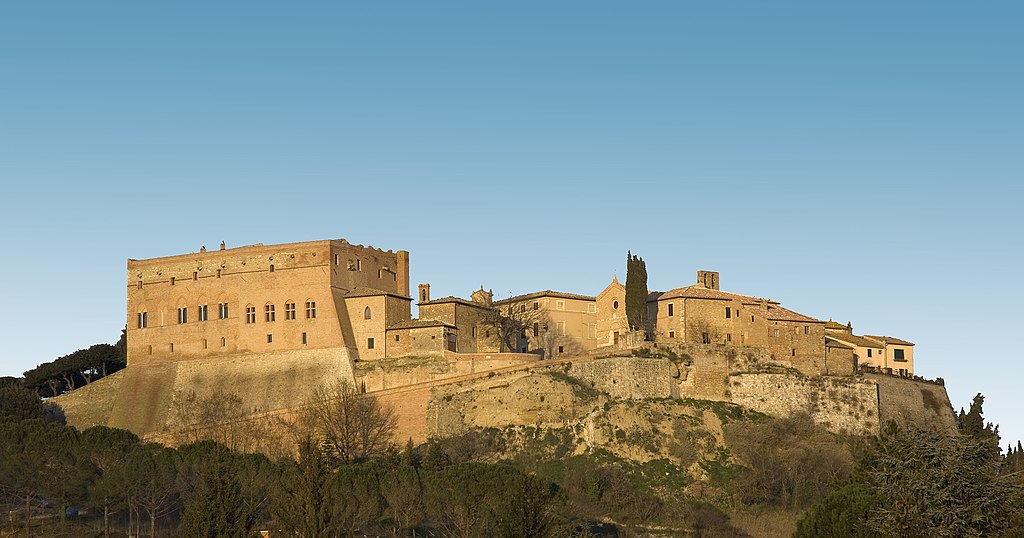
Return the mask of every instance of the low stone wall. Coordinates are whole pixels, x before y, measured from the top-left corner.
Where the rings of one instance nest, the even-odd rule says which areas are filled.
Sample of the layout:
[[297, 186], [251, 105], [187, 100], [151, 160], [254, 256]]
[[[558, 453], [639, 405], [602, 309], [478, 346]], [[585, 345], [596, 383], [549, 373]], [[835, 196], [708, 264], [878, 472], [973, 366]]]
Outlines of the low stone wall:
[[373, 392], [454, 378], [520, 365], [539, 363], [536, 355], [503, 353], [483, 354], [462, 354], [446, 352], [445, 353], [411, 357], [400, 357], [358, 362], [354, 366], [356, 385], [368, 392]]
[[851, 377], [817, 376], [806, 377], [788, 374], [756, 373], [731, 376], [730, 386], [731, 402], [772, 416], [785, 417], [798, 413], [807, 413], [817, 423], [834, 432], [862, 435], [876, 435], [879, 431], [879, 415], [875, 383]]

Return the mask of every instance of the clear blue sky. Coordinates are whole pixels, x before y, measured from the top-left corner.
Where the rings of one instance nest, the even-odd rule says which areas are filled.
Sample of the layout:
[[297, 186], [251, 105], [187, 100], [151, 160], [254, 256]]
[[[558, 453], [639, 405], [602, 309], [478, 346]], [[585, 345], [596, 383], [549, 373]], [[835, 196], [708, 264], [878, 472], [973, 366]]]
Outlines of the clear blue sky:
[[985, 394], [987, 416], [1001, 425], [1005, 441], [1024, 437], [1020, 324], [1024, 172], [1024, 5], [1019, 2], [758, 2], [365, 3], [218, 3], [8, 2], [0, 6], [0, 219], [3, 231], [0, 375], [14, 375], [91, 343], [115, 341], [125, 321], [126, 260], [209, 248], [342, 237], [357, 243], [411, 251], [412, 283], [430, 281], [434, 295], [466, 295], [482, 283], [500, 296], [546, 288], [594, 294], [623, 269], [627, 248], [647, 258], [652, 290], [690, 284], [697, 269], [719, 270], [724, 289], [778, 299], [801, 313], [852, 322], [859, 333], [884, 333], [915, 341], [918, 373], [945, 379], [955, 407], [966, 406], [977, 391]]

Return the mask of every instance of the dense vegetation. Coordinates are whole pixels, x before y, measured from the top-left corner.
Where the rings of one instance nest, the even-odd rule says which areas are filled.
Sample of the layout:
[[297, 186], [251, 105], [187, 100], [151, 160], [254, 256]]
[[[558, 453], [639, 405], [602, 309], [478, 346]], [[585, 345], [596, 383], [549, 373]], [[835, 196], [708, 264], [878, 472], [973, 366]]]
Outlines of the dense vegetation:
[[118, 371], [126, 366], [126, 340], [125, 331], [122, 331], [121, 337], [116, 344], [97, 344], [58, 358], [53, 361], [44, 363], [24, 373], [23, 385], [43, 398], [53, 397], [75, 389]]

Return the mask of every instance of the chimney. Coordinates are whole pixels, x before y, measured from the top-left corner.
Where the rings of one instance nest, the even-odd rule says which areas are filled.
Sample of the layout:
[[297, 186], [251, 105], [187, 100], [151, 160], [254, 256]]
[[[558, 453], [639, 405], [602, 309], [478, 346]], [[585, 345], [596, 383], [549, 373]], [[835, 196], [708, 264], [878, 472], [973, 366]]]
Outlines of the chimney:
[[430, 301], [430, 284], [418, 284], [419, 294], [419, 299], [420, 303], [424, 303]]
[[717, 272], [700, 270], [697, 273], [697, 284], [705, 288], [710, 289], [719, 290], [719, 273]]
[[226, 248], [226, 244], [223, 240], [220, 244], [220, 250], [225, 250]]

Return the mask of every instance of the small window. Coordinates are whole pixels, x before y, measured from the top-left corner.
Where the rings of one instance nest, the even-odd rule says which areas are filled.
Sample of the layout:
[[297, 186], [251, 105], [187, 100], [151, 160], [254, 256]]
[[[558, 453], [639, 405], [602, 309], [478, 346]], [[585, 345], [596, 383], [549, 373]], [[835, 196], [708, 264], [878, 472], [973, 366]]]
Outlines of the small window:
[[146, 328], [148, 327], [148, 312], [143, 312], [137, 313], [137, 324], [139, 329]]
[[368, 320], [372, 318], [372, 313], [371, 309], [368, 305], [364, 310], [364, 320]]
[[340, 261], [339, 254], [335, 253], [333, 256], [334, 260], [334, 265], [339, 265], [339, 259]]
[[732, 342], [732, 335], [731, 333], [727, 333], [727, 342]]
[[193, 280], [196, 281], [198, 280], [198, 273], [197, 271], [193, 273]]
[[400, 336], [399, 334], [395, 334], [395, 341], [398, 342], [400, 341]]
[[305, 303], [306, 315], [306, 319], [316, 319], [316, 301], [308, 301]]
[[526, 304], [521, 304], [520, 307], [520, 312], [526, 312]]
[[558, 353], [560, 354], [564, 353], [564, 346], [558, 346]]
[[252, 324], [256, 322], [256, 310], [255, 306], [250, 305], [246, 307], [246, 324]]
[[175, 285], [175, 277], [170, 277], [170, 285], [173, 286]]
[[539, 336], [539, 323], [535, 322], [532, 326], [532, 331], [534, 337]]
[[140, 289], [140, 291], [143, 287], [143, 283], [141, 279], [139, 280], [138, 281], [138, 289]]
[[368, 338], [367, 341], [367, 348], [370, 349], [374, 349], [374, 338]]
[[198, 321], [208, 321], [208, 305], [204, 304], [198, 306]]
[[794, 347], [791, 352], [791, 356], [795, 357], [796, 355], [796, 350]]
[[356, 258], [356, 269], [357, 271], [361, 271], [361, 259]]
[[903, 349], [895, 348], [897, 349], [893, 349], [893, 356], [894, 360], [899, 361], [903, 361], [907, 360], [905, 358], [904, 349]]
[[561, 321], [560, 321], [556, 323], [557, 334], [560, 336], [564, 336], [566, 333], [566, 326], [565, 322]]
[[267, 334], [267, 343], [272, 343], [273, 339], [272, 334]]
[[703, 331], [702, 336], [702, 343], [706, 345], [711, 343], [711, 341], [709, 333]]
[[565, 301], [561, 300], [557, 300], [556, 303], [556, 310], [564, 310], [565, 308]]
[[221, 303], [218, 305], [219, 313], [219, 319], [228, 319], [228, 303]]
[[750, 322], [753, 323], [754, 323], [754, 317], [752, 314], [751, 317]]
[[150, 355], [152, 355], [153, 350], [153, 346], [152, 345], [148, 345], [147, 348], [147, 353]]
[[669, 338], [675, 338], [675, 332], [673, 331], [669, 331]]
[[477, 330], [475, 326], [471, 328], [471, 335], [474, 339], [475, 338], [477, 334]]
[[173, 343], [169, 343], [169, 350], [172, 354], [174, 351], [174, 345]]
[[216, 272], [216, 276], [217, 278], [221, 278], [222, 271], [220, 270], [222, 269], [218, 269]]
[[226, 339], [225, 337], [221, 337], [221, 347], [225, 347], [226, 345]]
[[725, 307], [725, 318], [731, 318], [731, 308], [729, 307]]
[[208, 343], [207, 339], [204, 338], [202, 341], [202, 345], [203, 349], [207, 349], [208, 347]]
[[302, 331], [301, 336], [302, 345], [307, 345], [308, 342], [307, 333]]
[[188, 322], [188, 312], [187, 307], [179, 307], [178, 310], [178, 324], [184, 324]]
[[534, 301], [532, 305], [532, 309], [536, 311], [537, 310], [539, 310], [539, 302], [535, 301]]
[[591, 303], [589, 304], [588, 305], [588, 313], [596, 313], [596, 304]]
[[872, 357], [872, 349], [867, 349], [867, 355], [868, 357]]
[[275, 265], [273, 264], [272, 263], [269, 267], [269, 272], [273, 273], [274, 271], [275, 273]]
[[276, 320], [275, 305], [271, 304], [267, 304], [265, 307], [265, 322], [273, 322]]
[[285, 308], [286, 320], [296, 320], [296, 306], [294, 302], [289, 302], [285, 304]]
[[670, 317], [674, 316], [674, 304], [670, 303], [669, 303], [667, 307], [667, 315]]
[[809, 326], [806, 326], [806, 324], [803, 328], [803, 332], [805, 335], [809, 335]]
[[619, 303], [617, 300], [613, 302], [613, 310], [617, 310], [619, 307]]

